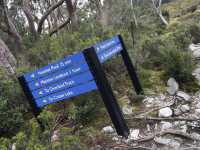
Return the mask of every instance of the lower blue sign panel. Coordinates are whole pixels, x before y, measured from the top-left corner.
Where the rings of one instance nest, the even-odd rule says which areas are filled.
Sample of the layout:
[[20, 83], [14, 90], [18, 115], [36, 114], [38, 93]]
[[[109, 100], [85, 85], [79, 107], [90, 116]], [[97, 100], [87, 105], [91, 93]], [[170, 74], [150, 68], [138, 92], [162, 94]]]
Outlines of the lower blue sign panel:
[[93, 80], [93, 76], [90, 71], [87, 71], [87, 72], [79, 74], [79, 75], [74, 76], [70, 78], [65, 79], [55, 83], [55, 84], [50, 85], [40, 89], [33, 91], [32, 94], [35, 99], [42, 97], [44, 97], [53, 93], [54, 93], [64, 90], [69, 89], [67, 88], [73, 87], [86, 82]]
[[90, 81], [90, 82], [74, 87], [57, 93], [49, 95], [49, 96], [43, 98], [37, 99], [36, 98], [36, 103], [39, 108], [41, 108], [49, 104], [55, 103], [62, 100], [66, 100], [73, 97], [80, 95], [84, 93], [91, 92], [89, 91], [96, 90], [97, 88], [97, 86], [95, 81]]

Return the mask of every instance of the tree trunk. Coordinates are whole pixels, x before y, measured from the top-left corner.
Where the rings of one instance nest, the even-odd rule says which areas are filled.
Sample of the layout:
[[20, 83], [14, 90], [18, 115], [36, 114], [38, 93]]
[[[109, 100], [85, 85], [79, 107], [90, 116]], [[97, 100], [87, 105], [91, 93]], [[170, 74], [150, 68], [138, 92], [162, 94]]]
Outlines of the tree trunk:
[[19, 50], [23, 49], [22, 48], [22, 39], [15, 26], [12, 21], [8, 15], [8, 9], [6, 5], [4, 0], [0, 0], [0, 29], [4, 32], [8, 34], [11, 38], [13, 38], [16, 45], [16, 49]]
[[164, 24], [167, 26], [169, 25], [169, 24], [162, 14], [162, 13], [163, 12], [159, 13], [159, 16]]
[[9, 75], [13, 75], [17, 72], [15, 72], [16, 60], [12, 53], [10, 51], [6, 44], [5, 44], [3, 40], [0, 39], [0, 68], [1, 68]]
[[32, 36], [33, 36], [34, 40], [36, 40], [38, 36], [34, 23], [34, 21], [30, 8], [28, 3], [31, 1], [25, 0], [27, 1], [24, 0], [23, 3], [23, 11], [27, 19], [29, 24], [29, 28]]
[[72, 0], [65, 0], [67, 7], [68, 14], [71, 22], [72, 29], [76, 29], [78, 26], [78, 18], [76, 14], [76, 2], [77, 2], [76, 0], [73, 4]]

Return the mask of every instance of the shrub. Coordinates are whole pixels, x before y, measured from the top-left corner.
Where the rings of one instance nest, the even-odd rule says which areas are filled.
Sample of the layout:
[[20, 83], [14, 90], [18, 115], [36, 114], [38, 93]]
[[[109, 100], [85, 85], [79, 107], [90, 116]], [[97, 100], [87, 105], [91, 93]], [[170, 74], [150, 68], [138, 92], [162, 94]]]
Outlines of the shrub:
[[23, 119], [22, 110], [24, 110], [23, 107], [23, 99], [22, 97], [20, 88], [16, 80], [17, 79], [7, 78], [1, 71], [0, 69], [0, 94], [1, 92], [0, 99], [0, 135], [8, 136], [11, 135], [15, 134], [15, 132], [19, 130], [23, 123]]
[[91, 122], [95, 118], [99, 111], [101, 107], [101, 102], [102, 102], [100, 98], [97, 94], [96, 92], [92, 93], [89, 93], [86, 97], [86, 95], [81, 96], [74, 101], [74, 107], [72, 108], [70, 108], [70, 115], [69, 115], [71, 119], [75, 121], [76, 124], [80, 124], [85, 125]]
[[165, 76], [166, 78], [173, 77], [177, 80], [180, 85], [185, 85], [191, 82], [195, 83], [193, 82], [195, 81], [193, 75], [192, 77], [192, 72], [195, 66], [193, 60], [192, 62], [191, 54], [188, 52], [183, 51], [176, 49], [171, 48], [173, 49], [168, 48], [170, 49], [163, 49], [160, 53], [160, 61], [162, 64], [163, 68], [165, 71]]
[[10, 148], [10, 144], [11, 146], [10, 140], [5, 138], [0, 138], [0, 149], [3, 150], [9, 150]]

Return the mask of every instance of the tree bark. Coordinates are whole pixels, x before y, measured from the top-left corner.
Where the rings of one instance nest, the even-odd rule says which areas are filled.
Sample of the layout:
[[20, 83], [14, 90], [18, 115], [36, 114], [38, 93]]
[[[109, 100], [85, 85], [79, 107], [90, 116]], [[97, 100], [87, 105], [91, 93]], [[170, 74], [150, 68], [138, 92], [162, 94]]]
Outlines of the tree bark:
[[0, 29], [4, 32], [8, 34], [9, 36], [13, 38], [15, 43], [18, 50], [21, 50], [22, 48], [22, 38], [18, 32], [15, 26], [12, 21], [9, 17], [8, 14], [8, 10], [4, 0], [0, 0]]
[[28, 2], [29, 4], [29, 0], [24, 1], [26, 0], [24, 0], [23, 3], [23, 8], [22, 8], [25, 15], [27, 19], [29, 24], [29, 28], [32, 36], [33, 36], [34, 40], [36, 40], [38, 36], [34, 23], [34, 21], [30, 8]]
[[68, 14], [71, 22], [72, 29], [76, 29], [78, 25], [78, 19], [76, 14], [76, 10], [77, 0], [75, 0], [74, 4], [72, 1], [73, 0], [65, 0], [67, 7]]
[[5, 70], [8, 75], [13, 75], [17, 72], [15, 72], [16, 60], [12, 53], [11, 53], [9, 49], [2, 39], [0, 39], [0, 68], [4, 68], [2, 69]]

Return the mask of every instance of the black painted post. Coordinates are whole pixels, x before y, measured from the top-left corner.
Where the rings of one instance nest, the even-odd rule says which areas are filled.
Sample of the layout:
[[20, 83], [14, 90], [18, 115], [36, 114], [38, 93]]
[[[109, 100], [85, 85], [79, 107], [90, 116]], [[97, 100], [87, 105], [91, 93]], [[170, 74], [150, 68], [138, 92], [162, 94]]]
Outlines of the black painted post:
[[29, 103], [31, 107], [33, 114], [41, 128], [42, 131], [44, 131], [44, 125], [42, 123], [37, 117], [40, 113], [41, 111], [41, 109], [37, 107], [37, 106], [34, 99], [28, 86], [27, 85], [26, 81], [25, 80], [24, 76], [19, 76], [21, 77], [18, 77], [19, 82], [22, 88]]
[[93, 48], [86, 49], [84, 52], [85, 57], [87, 62], [96, 81], [96, 83], [100, 92], [105, 105], [113, 123], [118, 134], [119, 135], [120, 135], [127, 138], [130, 133], [129, 129], [127, 126], [125, 121], [121, 110], [112, 91], [112, 89], [109, 84], [105, 74], [100, 63], [97, 55], [94, 48], [92, 47]]
[[137, 94], [139, 95], [140, 94], [144, 94], [143, 90], [138, 77], [134, 67], [131, 60], [126, 48], [126, 47], [122, 38], [121, 35], [118, 35], [122, 45], [123, 49], [120, 53], [123, 59], [125, 65], [127, 69], [133, 85]]

